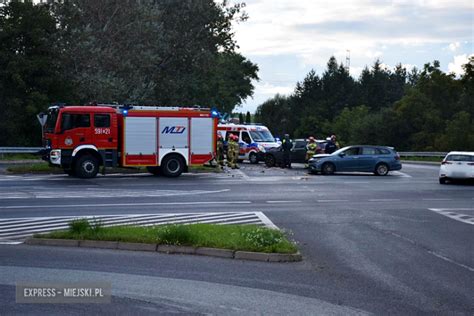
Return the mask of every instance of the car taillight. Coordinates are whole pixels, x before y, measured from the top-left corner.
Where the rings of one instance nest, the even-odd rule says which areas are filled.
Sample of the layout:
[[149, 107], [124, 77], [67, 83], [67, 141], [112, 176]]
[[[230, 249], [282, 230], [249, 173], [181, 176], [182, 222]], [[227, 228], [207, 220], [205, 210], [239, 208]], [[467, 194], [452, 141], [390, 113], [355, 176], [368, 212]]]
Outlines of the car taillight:
[[395, 156], [395, 160], [400, 160], [400, 155], [397, 153]]
[[441, 164], [443, 165], [447, 165], [445, 164], [449, 165], [453, 163], [452, 162], [446, 161], [442, 161]]

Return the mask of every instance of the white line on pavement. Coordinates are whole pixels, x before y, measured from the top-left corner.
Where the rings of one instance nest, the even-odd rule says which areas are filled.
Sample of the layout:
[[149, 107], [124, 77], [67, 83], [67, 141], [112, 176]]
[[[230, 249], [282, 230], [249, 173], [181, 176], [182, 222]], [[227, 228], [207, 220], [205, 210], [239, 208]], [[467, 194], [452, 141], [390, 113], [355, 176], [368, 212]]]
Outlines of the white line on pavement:
[[391, 174], [394, 175], [401, 177], [407, 178], [411, 178], [413, 177], [403, 172], [399, 171], [391, 171]]
[[303, 201], [297, 200], [275, 200], [271, 201], [266, 201], [266, 203], [300, 203]]
[[435, 208], [429, 208], [429, 210], [457, 221], [468, 224], [474, 225], [474, 215], [470, 215], [459, 213], [456, 212], [463, 211], [469, 211], [474, 210], [473, 208], [445, 208], [441, 209]]
[[268, 227], [272, 228], [279, 229], [266, 215], [265, 216], [263, 212], [255, 212], [255, 216], [256, 214], [262, 222]]
[[250, 204], [253, 202], [247, 201], [207, 201], [205, 202], [198, 201], [194, 202], [167, 202], [145, 203], [119, 203], [115, 204], [111, 203], [107, 204], [74, 204], [52, 205], [30, 205], [8, 206], [0, 206], [0, 209], [18, 209], [33, 208], [31, 209], [40, 208], [54, 208], [77, 207], [103, 207], [126, 206], [148, 206], [171, 205], [202, 205], [225, 204]]
[[196, 195], [221, 193], [229, 191], [231, 189], [226, 189], [210, 191], [198, 190], [183, 191], [181, 190], [162, 190], [134, 191], [111, 189], [105, 189], [87, 188], [86, 190], [76, 191], [57, 191], [53, 192], [37, 191], [14, 193], [0, 193], [0, 200], [7, 199], [47, 199], [70, 198], [113, 198], [136, 197], [158, 197], [173, 196]]
[[347, 181], [342, 183], [346, 184], [369, 184], [369, 182], [363, 181]]
[[459, 263], [451, 259], [437, 253], [433, 251], [429, 251], [427, 252], [443, 260], [451, 263], [466, 269], [472, 272], [474, 272], [474, 268], [468, 266], [461, 263]]

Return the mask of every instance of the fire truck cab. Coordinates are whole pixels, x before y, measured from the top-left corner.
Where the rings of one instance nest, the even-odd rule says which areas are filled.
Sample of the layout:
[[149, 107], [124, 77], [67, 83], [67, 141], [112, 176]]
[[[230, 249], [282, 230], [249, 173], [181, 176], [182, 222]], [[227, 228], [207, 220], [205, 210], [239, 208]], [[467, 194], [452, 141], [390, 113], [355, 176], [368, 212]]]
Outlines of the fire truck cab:
[[171, 177], [177, 177], [191, 165], [201, 165], [213, 159], [215, 155], [217, 120], [215, 113], [208, 109], [196, 108], [126, 106], [109, 105], [94, 105], [90, 106], [53, 106], [48, 109], [46, 122], [43, 127], [43, 158], [53, 165], [63, 168], [67, 174], [85, 178], [95, 177], [101, 166], [104, 173], [106, 167], [147, 167], [148, 171], [156, 175], [161, 174]]

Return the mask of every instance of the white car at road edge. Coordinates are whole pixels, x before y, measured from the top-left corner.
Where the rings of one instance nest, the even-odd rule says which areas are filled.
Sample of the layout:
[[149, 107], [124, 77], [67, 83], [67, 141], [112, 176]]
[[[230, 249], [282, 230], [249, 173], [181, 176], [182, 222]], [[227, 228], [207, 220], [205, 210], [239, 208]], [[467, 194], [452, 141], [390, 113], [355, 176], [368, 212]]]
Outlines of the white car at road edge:
[[439, 183], [444, 184], [451, 179], [474, 179], [474, 152], [467, 152], [453, 151], [448, 153], [441, 163], [439, 174]]

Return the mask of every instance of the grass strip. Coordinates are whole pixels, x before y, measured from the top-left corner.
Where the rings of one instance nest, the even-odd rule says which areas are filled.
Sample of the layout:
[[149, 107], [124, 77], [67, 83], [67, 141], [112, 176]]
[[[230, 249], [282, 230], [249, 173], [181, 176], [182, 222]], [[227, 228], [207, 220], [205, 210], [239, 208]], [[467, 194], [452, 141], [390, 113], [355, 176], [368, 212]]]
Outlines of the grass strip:
[[38, 238], [112, 241], [138, 243], [147, 243], [186, 246], [219, 248], [235, 250], [271, 253], [296, 253], [297, 249], [294, 243], [288, 239], [287, 234], [282, 231], [254, 225], [218, 225], [214, 224], [164, 225], [144, 227], [140, 226], [121, 226], [103, 227], [99, 224], [90, 224], [86, 219], [71, 221], [69, 230], [57, 231], [45, 234], [38, 234], [33, 237]]
[[7, 161], [26, 160], [41, 160], [41, 158], [39, 155], [31, 154], [1, 154], [0, 157], [0, 161]]
[[63, 170], [59, 168], [50, 167], [48, 163], [44, 162], [45, 163], [41, 162], [41, 163], [24, 164], [9, 166], [6, 170], [10, 173], [18, 174], [31, 173], [63, 173]]

